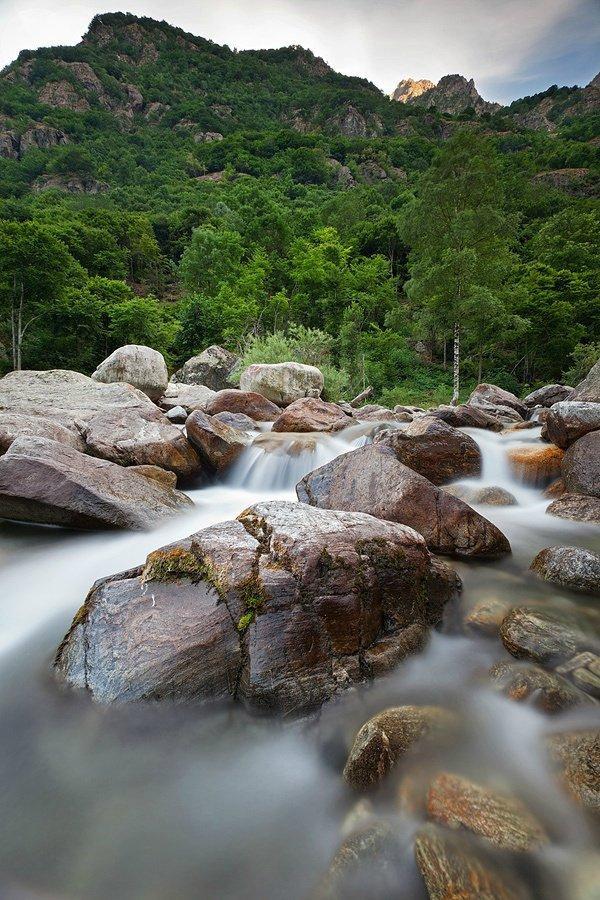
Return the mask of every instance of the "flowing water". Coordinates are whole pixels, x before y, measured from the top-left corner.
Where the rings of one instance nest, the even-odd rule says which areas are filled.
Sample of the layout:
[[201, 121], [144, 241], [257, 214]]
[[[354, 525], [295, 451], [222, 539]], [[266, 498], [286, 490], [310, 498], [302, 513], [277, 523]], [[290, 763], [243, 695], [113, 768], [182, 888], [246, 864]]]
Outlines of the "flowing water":
[[[583, 600], [540, 582], [527, 572], [533, 556], [545, 545], [576, 545], [599, 549], [599, 530], [547, 516], [543, 492], [516, 482], [506, 462], [507, 447], [539, 440], [538, 430], [501, 435], [470, 431], [481, 447], [484, 461], [482, 477], [465, 483], [499, 485], [516, 495], [518, 506], [478, 508], [510, 537], [514, 554], [498, 563], [455, 563], [465, 584], [462, 597], [424, 651], [375, 684], [348, 692], [313, 721], [294, 723], [252, 718], [236, 707], [179, 706], [154, 704], [102, 709], [82, 697], [59, 691], [51, 677], [52, 655], [95, 578], [140, 564], [149, 551], [215, 522], [231, 518], [259, 499], [293, 499], [295, 483], [308, 471], [368, 440], [369, 426], [357, 426], [337, 436], [260, 434], [221, 484], [190, 491], [196, 509], [151, 533], [80, 535], [54, 529], [5, 524], [0, 526], [0, 897], [15, 900], [154, 900], [307, 898], [340, 842], [345, 818], [355, 802], [340, 778], [349, 742], [364, 720], [387, 705], [434, 702], [460, 711], [462, 736], [457, 749], [418, 760], [422, 771], [455, 770], [480, 780], [499, 779], [522, 797], [547, 827], [553, 842], [535, 854], [525, 873], [533, 897], [570, 900], [572, 871], [595, 845], [587, 820], [558, 790], [541, 748], [542, 737], [553, 728], [599, 721], [594, 708], [548, 719], [529, 705], [512, 703], [492, 691], [483, 676], [491, 664], [507, 657], [498, 640], [465, 634], [457, 624], [476, 600], [500, 597], [516, 603], [542, 599], [563, 608]], [[412, 858], [412, 836], [419, 822], [417, 813], [394, 820], [405, 839], [406, 857], [396, 897], [421, 898], [425, 893]], [[380, 814], [395, 815], [395, 787], [373, 800]], [[370, 882], [355, 885], [357, 897], [370, 897]]]

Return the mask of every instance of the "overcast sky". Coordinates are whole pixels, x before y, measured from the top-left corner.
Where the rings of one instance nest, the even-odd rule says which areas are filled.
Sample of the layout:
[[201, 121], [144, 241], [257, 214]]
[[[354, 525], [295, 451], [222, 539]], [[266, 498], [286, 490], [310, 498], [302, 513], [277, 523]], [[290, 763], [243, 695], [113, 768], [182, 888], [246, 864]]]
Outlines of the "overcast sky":
[[388, 93], [402, 77], [438, 79], [445, 74], [458, 72], [474, 79], [484, 98], [503, 102], [544, 89], [551, 84], [586, 84], [600, 68], [600, 0], [167, 0], [126, 0], [122, 3], [98, 0], [0, 0], [0, 68], [13, 60], [21, 49], [78, 42], [92, 17], [98, 12], [123, 11], [164, 19], [191, 32], [238, 49], [263, 48], [299, 44], [310, 48], [340, 72], [367, 77]]

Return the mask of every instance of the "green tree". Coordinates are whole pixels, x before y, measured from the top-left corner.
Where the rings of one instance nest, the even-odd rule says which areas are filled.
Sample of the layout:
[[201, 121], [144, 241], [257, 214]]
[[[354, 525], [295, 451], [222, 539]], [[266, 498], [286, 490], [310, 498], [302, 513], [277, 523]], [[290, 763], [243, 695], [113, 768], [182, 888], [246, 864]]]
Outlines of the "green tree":
[[192, 233], [191, 242], [183, 254], [180, 265], [180, 275], [185, 288], [190, 292], [201, 293], [211, 295], [217, 293], [223, 282], [231, 281], [239, 271], [244, 252], [241, 235], [237, 232], [226, 229], [220, 230], [210, 225], [197, 228]]

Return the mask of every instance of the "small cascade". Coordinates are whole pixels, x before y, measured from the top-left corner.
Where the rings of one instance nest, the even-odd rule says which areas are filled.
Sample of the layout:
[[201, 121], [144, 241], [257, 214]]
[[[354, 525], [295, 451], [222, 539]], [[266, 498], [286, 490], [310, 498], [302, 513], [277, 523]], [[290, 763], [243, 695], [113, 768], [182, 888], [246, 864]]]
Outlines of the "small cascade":
[[503, 433], [496, 433], [480, 429], [463, 429], [478, 443], [482, 456], [482, 471], [480, 477], [462, 480], [461, 483], [481, 487], [500, 487], [510, 492], [516, 499], [520, 507], [534, 505], [545, 509], [549, 502], [541, 494], [540, 489], [526, 484], [515, 474], [509, 462], [508, 451], [512, 448], [533, 445], [539, 440], [539, 430], [533, 429], [525, 432]]

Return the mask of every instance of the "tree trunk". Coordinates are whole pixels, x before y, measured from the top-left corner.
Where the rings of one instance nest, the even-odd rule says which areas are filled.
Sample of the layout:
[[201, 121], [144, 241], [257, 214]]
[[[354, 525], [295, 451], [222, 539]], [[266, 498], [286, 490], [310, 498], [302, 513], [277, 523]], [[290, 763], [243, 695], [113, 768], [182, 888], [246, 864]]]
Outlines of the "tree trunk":
[[453, 369], [453, 393], [451, 403], [451, 405], [457, 405], [459, 401], [460, 377], [460, 326], [458, 322], [455, 322], [454, 327]]
[[447, 341], [446, 337], [444, 337], [443, 342], [443, 365], [445, 371], [447, 368]]

